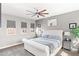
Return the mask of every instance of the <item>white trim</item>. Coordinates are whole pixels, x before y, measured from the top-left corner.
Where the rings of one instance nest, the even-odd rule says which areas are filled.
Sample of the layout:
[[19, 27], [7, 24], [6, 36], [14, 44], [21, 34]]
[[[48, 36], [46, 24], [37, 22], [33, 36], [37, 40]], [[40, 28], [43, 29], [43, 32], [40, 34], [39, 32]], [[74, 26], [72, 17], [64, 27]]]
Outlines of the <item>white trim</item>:
[[6, 46], [2, 47], [0, 47], [0, 49], [4, 49], [7, 48], [17, 45], [22, 44], [22, 42], [21, 42], [19, 43], [18, 43]]

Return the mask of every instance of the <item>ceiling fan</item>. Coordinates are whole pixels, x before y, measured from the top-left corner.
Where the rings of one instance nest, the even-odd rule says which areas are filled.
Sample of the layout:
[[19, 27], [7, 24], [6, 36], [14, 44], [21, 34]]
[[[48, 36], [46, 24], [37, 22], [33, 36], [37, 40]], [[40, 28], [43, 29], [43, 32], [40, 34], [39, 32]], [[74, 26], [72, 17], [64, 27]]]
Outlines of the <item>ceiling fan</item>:
[[37, 18], [41, 17], [39, 16], [46, 17], [44, 16], [50, 14], [46, 12], [48, 11], [45, 9], [44, 9], [40, 11], [39, 10], [34, 8], [35, 12], [27, 10], [26, 11], [31, 13], [25, 15], [31, 15], [32, 17], [37, 16]]

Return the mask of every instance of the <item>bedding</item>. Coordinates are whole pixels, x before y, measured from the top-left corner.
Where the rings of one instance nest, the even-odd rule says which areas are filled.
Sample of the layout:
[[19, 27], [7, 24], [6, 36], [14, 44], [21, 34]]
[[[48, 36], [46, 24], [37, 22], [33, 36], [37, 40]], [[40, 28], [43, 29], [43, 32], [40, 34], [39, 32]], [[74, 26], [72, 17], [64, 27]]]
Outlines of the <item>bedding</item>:
[[[49, 47], [49, 54], [53, 53], [54, 49], [58, 48], [60, 45], [60, 40], [52, 39], [40, 37], [39, 38], [31, 39], [31, 40], [39, 43], [45, 45]], [[59, 39], [59, 38], [58, 37], [58, 39]]]
[[48, 38], [51, 39], [60, 40], [60, 37], [55, 35], [49, 35]]
[[51, 34], [45, 32], [43, 33], [42, 33], [41, 37], [44, 38], [55, 39], [57, 40], [62, 39], [57, 35], [55, 33], [55, 36], [52, 32]]
[[46, 38], [50, 37], [48, 36], [50, 35], [44, 35], [40, 37]]
[[63, 34], [62, 36], [63, 31], [61, 30], [50, 30], [43, 32], [44, 33], [40, 36], [42, 37], [28, 39], [24, 38], [26, 39], [23, 39], [24, 45], [24, 49], [28, 50], [28, 51], [37, 56], [52, 56], [56, 55], [59, 50], [61, 49], [62, 45]]

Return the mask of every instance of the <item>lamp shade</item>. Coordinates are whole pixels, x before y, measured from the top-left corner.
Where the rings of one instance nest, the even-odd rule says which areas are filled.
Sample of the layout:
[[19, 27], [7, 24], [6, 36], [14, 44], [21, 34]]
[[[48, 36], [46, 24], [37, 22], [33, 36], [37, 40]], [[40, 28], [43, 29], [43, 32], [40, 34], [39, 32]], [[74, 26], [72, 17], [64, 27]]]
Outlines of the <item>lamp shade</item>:
[[69, 36], [70, 36], [70, 32], [64, 32], [64, 35]]

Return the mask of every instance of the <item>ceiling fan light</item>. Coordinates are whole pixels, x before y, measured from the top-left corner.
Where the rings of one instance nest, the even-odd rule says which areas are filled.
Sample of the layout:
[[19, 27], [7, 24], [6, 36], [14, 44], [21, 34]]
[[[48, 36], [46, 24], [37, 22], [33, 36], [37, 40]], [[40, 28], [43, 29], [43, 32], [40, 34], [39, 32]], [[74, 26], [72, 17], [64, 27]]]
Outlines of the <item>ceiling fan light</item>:
[[39, 18], [39, 15], [36, 16]]

